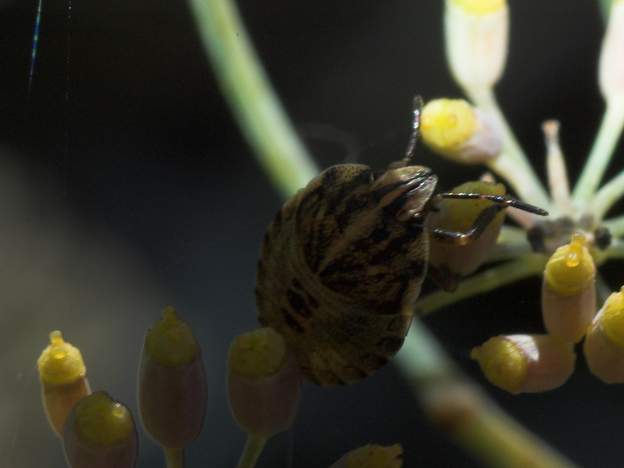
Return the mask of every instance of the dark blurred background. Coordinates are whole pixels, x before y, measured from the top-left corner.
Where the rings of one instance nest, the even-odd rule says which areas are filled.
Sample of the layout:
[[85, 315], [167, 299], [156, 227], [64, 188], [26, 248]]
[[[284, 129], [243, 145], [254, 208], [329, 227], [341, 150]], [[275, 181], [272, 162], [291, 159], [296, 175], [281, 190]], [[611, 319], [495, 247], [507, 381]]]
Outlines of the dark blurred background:
[[[135, 409], [135, 377], [144, 331], [171, 302], [192, 325], [202, 343], [210, 390], [207, 418], [202, 436], [188, 449], [189, 467], [233, 467], [245, 439], [230, 417], [225, 394], [225, 358], [231, 337], [256, 326], [253, 292], [256, 258], [264, 230], [281, 201], [240, 135], [219, 92], [185, 1], [167, 0], [44, 0], [39, 51], [31, 93], [26, 92], [36, 0], [1, 0], [0, 5], [0, 331], [0, 466], [9, 468], [64, 467], [61, 447], [47, 426], [39, 401], [35, 361], [51, 329], [62, 328], [67, 339], [83, 350], [93, 388], [106, 390]], [[381, 168], [402, 155], [408, 135], [411, 97], [418, 92], [427, 98], [460, 94], [448, 75], [443, 52], [441, 0], [335, 2], [331, 1], [238, 1], [259, 53], [290, 115], [322, 166], [354, 159]], [[603, 27], [596, 0], [529, 2], [513, 0], [510, 61], [498, 90], [504, 110], [540, 173], [544, 164], [540, 121], [551, 116], [562, 120], [562, 138], [572, 174], [577, 174], [604, 109], [596, 85], [596, 64]], [[407, 385], [392, 365], [367, 380], [351, 387], [323, 390], [307, 384], [295, 428], [270, 442], [259, 467], [325, 467], [350, 449], [371, 442], [404, 444], [406, 467], [474, 467], [475, 463], [426, 422]], [[605, 386], [589, 375], [580, 356], [577, 371], [564, 387], [546, 394], [511, 397], [486, 385], [492, 396], [520, 421], [585, 467], [621, 467], [621, 422], [624, 416], [624, 395], [618, 386]], [[453, 357], [478, 380], [483, 380], [467, 356], [471, 347], [498, 333], [540, 332], [539, 279], [531, 279], [439, 312], [425, 321]], [[422, 161], [440, 173], [442, 189], [480, 175], [480, 170], [459, 168], [421, 150]], [[163, 466], [158, 448], [142, 434], [139, 467]], [[622, 268], [616, 264], [607, 269], [612, 286], [624, 283]]]

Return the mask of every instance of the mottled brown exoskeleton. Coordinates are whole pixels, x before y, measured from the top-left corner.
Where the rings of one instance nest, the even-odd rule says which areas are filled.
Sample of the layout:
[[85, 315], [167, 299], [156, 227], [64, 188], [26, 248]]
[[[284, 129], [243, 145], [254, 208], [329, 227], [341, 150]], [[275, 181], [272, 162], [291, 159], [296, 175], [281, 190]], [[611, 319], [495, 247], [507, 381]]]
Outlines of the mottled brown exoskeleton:
[[[267, 230], [258, 264], [256, 294], [260, 324], [272, 327], [282, 334], [295, 354], [303, 372], [313, 382], [325, 386], [358, 382], [384, 365], [401, 347], [413, 316], [413, 307], [427, 271], [429, 236], [455, 243], [466, 244], [479, 237], [498, 212], [509, 205], [539, 214], [546, 214], [540, 209], [503, 196], [461, 193], [433, 194], [438, 179], [429, 168], [411, 164], [418, 135], [422, 101], [415, 98], [413, 131], [405, 159], [391, 165], [384, 173], [376, 174], [366, 165], [346, 164], [333, 166], [323, 171], [283, 205]], [[452, 232], [427, 226], [428, 215], [442, 198], [480, 198], [495, 202], [480, 214], [471, 229], [466, 232]]]

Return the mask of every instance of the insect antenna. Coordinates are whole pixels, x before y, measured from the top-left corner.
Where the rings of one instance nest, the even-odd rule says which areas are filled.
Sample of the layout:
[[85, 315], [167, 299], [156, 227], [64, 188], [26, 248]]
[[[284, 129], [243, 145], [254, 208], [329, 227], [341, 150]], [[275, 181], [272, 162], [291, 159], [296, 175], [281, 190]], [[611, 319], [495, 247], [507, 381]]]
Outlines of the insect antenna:
[[412, 127], [412, 131], [410, 136], [406, 150], [406, 154], [404, 161], [407, 163], [411, 162], [415, 156], [416, 145], [418, 141], [420, 134], [421, 118], [423, 106], [424, 105], [422, 97], [420, 95], [416, 95], [413, 99], [412, 111], [413, 113]]
[[446, 192], [435, 195], [435, 199], [439, 200], [444, 198], [449, 199], [483, 200], [487, 200], [506, 207], [511, 207], [542, 216], [547, 216], [548, 212], [543, 209], [519, 200], [502, 195], [495, 195], [475, 193], [453, 192]]

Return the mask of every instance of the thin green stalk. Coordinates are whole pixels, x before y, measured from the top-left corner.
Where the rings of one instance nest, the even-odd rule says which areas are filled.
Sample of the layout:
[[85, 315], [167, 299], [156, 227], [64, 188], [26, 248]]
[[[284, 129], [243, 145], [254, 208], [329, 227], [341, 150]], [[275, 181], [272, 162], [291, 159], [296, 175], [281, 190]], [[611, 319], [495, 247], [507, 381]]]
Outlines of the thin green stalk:
[[184, 449], [180, 448], [176, 449], [177, 448], [163, 448], [164, 453], [166, 462], [166, 468], [184, 468]]
[[524, 230], [515, 227], [507, 226], [503, 226], [498, 238], [496, 245], [492, 248], [486, 261], [489, 263], [515, 259], [525, 256], [531, 252], [531, 248], [527, 241], [526, 234]]
[[610, 246], [605, 252], [605, 260], [614, 259], [624, 259], [624, 242], [620, 241]]
[[612, 2], [612, 0], [599, 0], [599, 3], [601, 11], [603, 18], [606, 21], [608, 19], [611, 6]]
[[425, 296], [418, 300], [416, 304], [416, 314], [421, 317], [433, 312], [438, 309], [460, 301], [495, 289], [527, 277], [539, 274], [543, 270], [546, 260], [544, 256], [537, 254], [528, 254], [528, 255], [495, 267], [491, 267], [482, 272], [461, 281], [456, 291], [448, 292], [440, 290]]
[[214, 71], [221, 86], [222, 91], [235, 115], [240, 128], [275, 186], [287, 193], [292, 193], [306, 184], [318, 171], [291, 125], [261, 66], [234, 4], [228, 0], [189, 0], [194, 14], [204, 46], [212, 61]]
[[550, 199], [543, 185], [534, 171], [511, 129], [498, 104], [492, 89], [464, 89], [467, 95], [477, 107], [495, 119], [503, 135], [503, 147], [501, 155], [488, 165], [490, 169], [506, 179], [520, 197], [526, 201], [547, 209], [550, 207]]
[[509, 468], [571, 468], [575, 465], [552, 449], [509, 417], [484, 395], [482, 391], [470, 383], [445, 356], [443, 351], [418, 319], [411, 328], [409, 338], [395, 359], [408, 382], [412, 385], [430, 419], [453, 440], [471, 453], [486, 466]]
[[[276, 104], [265, 102], [275, 98], [272, 93], [265, 93], [262, 99], [243, 99], [249, 92], [250, 83], [264, 90], [270, 89], [249, 44], [243, 27], [233, 6], [226, 0], [190, 0], [207, 50], [213, 59], [215, 68], [223, 83], [223, 90], [235, 112], [246, 136], [252, 144], [265, 171], [269, 173], [274, 184], [287, 196], [292, 194], [314, 174], [314, 165], [308, 161], [306, 152], [282, 152], [278, 158], [272, 157], [273, 147], [284, 148], [286, 142], [298, 141], [291, 127], [277, 119], [267, 120], [263, 126], [263, 140], [272, 144], [259, 144], [256, 123], [264, 119], [267, 108], [275, 108]], [[461, 411], [450, 414], [452, 422], [457, 422], [458, 431], [453, 431], [449, 434], [477, 458], [489, 466], [498, 467], [525, 466], [559, 468], [572, 466], [495, 407], [486, 397], [474, 392], [467, 396], [478, 395], [475, 399], [461, 399], [446, 398], [441, 408], [452, 408], [451, 402]], [[401, 357], [396, 360], [435, 421], [440, 420], [431, 399], [439, 395], [453, 395], [453, 388], [472, 388], [463, 377], [454, 371], [454, 367], [439, 348], [434, 338], [417, 322], [407, 337]], [[250, 436], [238, 466], [242, 468], [252, 468], [267, 441]], [[464, 418], [466, 408], [473, 417]], [[475, 403], [474, 405], [462, 406], [466, 401]]]
[[237, 466], [237, 468], [254, 468], [262, 452], [267, 441], [266, 437], [249, 434], [245, 445]]
[[612, 99], [607, 101], [607, 107], [598, 132], [587, 161], [573, 192], [573, 200], [576, 205], [582, 207], [591, 203], [592, 198], [602, 179], [624, 126], [624, 102], [620, 99]]
[[624, 216], [619, 216], [605, 221], [604, 220], [603, 225], [608, 228], [611, 234], [614, 238], [618, 238], [624, 236]]
[[597, 219], [602, 219], [611, 207], [620, 199], [624, 196], [624, 171], [622, 171], [601, 188], [598, 191], [591, 202], [589, 203], [590, 207], [589, 212]]

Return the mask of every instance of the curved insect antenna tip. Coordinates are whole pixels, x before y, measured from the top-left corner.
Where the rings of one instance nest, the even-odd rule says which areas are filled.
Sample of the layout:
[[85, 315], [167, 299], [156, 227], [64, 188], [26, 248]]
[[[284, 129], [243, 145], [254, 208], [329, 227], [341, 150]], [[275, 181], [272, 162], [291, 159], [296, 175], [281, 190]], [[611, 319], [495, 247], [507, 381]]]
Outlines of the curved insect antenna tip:
[[405, 161], [408, 162], [414, 160], [416, 145], [420, 135], [420, 131], [422, 110], [424, 106], [424, 102], [422, 96], [416, 94], [413, 99], [412, 108], [413, 117], [412, 124], [412, 131], [408, 143], [406, 151]]
[[476, 199], [487, 200], [502, 205], [515, 208], [541, 216], [548, 216], [548, 211], [538, 207], [522, 201], [502, 195], [492, 195], [476, 193], [448, 192], [438, 194], [438, 196], [442, 198], [459, 199]]

